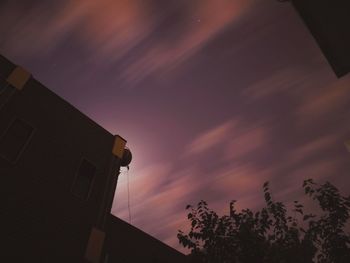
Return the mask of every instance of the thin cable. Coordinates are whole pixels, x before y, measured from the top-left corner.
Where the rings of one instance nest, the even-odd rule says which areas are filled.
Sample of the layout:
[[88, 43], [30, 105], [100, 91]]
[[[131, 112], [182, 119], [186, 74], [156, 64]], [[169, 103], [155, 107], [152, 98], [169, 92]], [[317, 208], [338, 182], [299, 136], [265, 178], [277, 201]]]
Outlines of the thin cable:
[[127, 172], [126, 170], [127, 174], [127, 184], [128, 200], [128, 204], [129, 220], [130, 225], [131, 223], [131, 216], [130, 201], [130, 196], [129, 181], [129, 167], [127, 167]]

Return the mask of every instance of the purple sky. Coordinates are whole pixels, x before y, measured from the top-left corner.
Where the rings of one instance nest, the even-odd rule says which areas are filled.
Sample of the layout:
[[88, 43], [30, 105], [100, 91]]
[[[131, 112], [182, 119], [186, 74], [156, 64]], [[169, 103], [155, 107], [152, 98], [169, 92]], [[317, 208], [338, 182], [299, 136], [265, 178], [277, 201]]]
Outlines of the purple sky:
[[[178, 249], [177, 229], [187, 229], [185, 205], [204, 199], [221, 214], [227, 212], [230, 199], [237, 199], [239, 208], [258, 208], [262, 201], [261, 183], [269, 179], [275, 197], [287, 202], [302, 198], [301, 186], [302, 180], [311, 177], [321, 182], [329, 180], [348, 195], [350, 187], [350, 155], [343, 142], [350, 138], [350, 75], [337, 79], [309, 33], [290, 3], [282, 3], [272, 0], [153, 0], [125, 1], [103, 0], [21, 1], [11, 0], [0, 3], [0, 53], [27, 69], [40, 81], [112, 133], [121, 135], [127, 139], [134, 156], [129, 173], [130, 185], [131, 223], [172, 246]], [[124, 170], [119, 178], [112, 213], [128, 222], [127, 195], [127, 175]]]

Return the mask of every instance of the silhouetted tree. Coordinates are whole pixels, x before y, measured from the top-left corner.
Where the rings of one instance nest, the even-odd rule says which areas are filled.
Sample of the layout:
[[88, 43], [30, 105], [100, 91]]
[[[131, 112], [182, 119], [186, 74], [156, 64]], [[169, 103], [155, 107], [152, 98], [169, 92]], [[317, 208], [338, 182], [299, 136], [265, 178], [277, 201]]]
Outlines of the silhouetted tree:
[[304, 206], [297, 201], [294, 201], [293, 210], [293, 217], [288, 213], [286, 207], [283, 203], [274, 201], [271, 195], [268, 182], [264, 183], [263, 190], [266, 206], [256, 212], [246, 209], [239, 212], [235, 209], [235, 201], [230, 201], [230, 215], [220, 216], [209, 208], [207, 203], [203, 200], [199, 202], [196, 208], [190, 205], [185, 208], [190, 210], [188, 217], [191, 224], [190, 231], [186, 234], [179, 230], [178, 237], [180, 244], [192, 250], [190, 256], [193, 262], [230, 262], [246, 263], [250, 262], [289, 263], [317, 262], [322, 263], [350, 263], [350, 234], [346, 232], [345, 227], [350, 215], [350, 197], [345, 197], [340, 194], [337, 188], [328, 182], [318, 185], [312, 179], [304, 180], [303, 186], [305, 193], [320, 205], [320, 215], [305, 213]]

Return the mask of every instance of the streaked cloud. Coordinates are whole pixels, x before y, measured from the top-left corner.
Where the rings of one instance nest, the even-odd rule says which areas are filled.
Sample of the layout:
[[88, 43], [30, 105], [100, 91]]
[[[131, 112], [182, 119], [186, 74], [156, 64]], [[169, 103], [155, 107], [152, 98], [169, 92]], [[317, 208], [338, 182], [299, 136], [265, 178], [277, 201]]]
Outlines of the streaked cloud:
[[334, 147], [339, 140], [339, 139], [338, 135], [330, 134], [331, 135], [326, 135], [322, 137], [316, 138], [307, 142], [304, 144], [293, 149], [289, 152], [288, 157], [289, 165], [296, 165], [304, 161], [321, 154], [325, 151], [329, 150], [329, 149]]
[[242, 129], [239, 133], [234, 135], [228, 144], [227, 149], [227, 158], [231, 160], [242, 157], [253, 152], [255, 150], [265, 145], [268, 141], [269, 132], [265, 126], [261, 126], [259, 127], [255, 127], [248, 129]]
[[[79, 41], [81, 47], [92, 60], [104, 64], [123, 63], [123, 68], [114, 73], [129, 83], [129, 87], [151, 74], [164, 74], [195, 54], [215, 36], [240, 17], [245, 11], [252, 1], [242, 0], [227, 1], [223, 0], [188, 1], [182, 0], [171, 1], [166, 5], [151, 0], [147, 1], [135, 0], [131, 1], [93, 0], [63, 0], [56, 4], [54, 9], [46, 1], [37, 1], [32, 6], [24, 7], [12, 1], [5, 5], [0, 12], [4, 22], [0, 26], [0, 32], [4, 37], [0, 47], [3, 52], [20, 56], [48, 55], [66, 41], [68, 37], [74, 37], [75, 41]], [[168, 28], [163, 24], [167, 22], [168, 16], [173, 15], [174, 9], [177, 10], [178, 19], [174, 18]], [[155, 6], [159, 5], [163, 6], [162, 11]], [[11, 30], [7, 29], [11, 26]]]
[[232, 129], [233, 129], [235, 125], [235, 121], [230, 120], [226, 122], [208, 130], [197, 136], [188, 146], [186, 150], [187, 155], [188, 154], [197, 154], [202, 153], [209, 150], [215, 146], [216, 146], [226, 141], [226, 142], [231, 138], [232, 134]]
[[301, 73], [301, 69], [293, 68], [282, 69], [277, 71], [254, 83], [242, 91], [242, 94], [252, 100], [263, 99], [272, 95], [295, 92], [298, 91], [305, 80], [304, 78], [300, 78]]
[[187, 146], [185, 151], [187, 155], [191, 155], [205, 153], [209, 154], [214, 152], [216, 147], [220, 146], [222, 150], [225, 154], [225, 158], [232, 160], [238, 157], [242, 157], [267, 143], [269, 134], [267, 125], [256, 123], [248, 125], [238, 118], [233, 118], [233, 119], [223, 123], [200, 134]]
[[[6, 33], [6, 39], [3, 44], [3, 49], [7, 51], [25, 55], [38, 54], [37, 52], [45, 52], [39, 54], [43, 55], [47, 52], [51, 51], [64, 41], [66, 36], [74, 33], [81, 38], [81, 42], [82, 48], [90, 48], [92, 57], [100, 54], [111, 55], [116, 58], [129, 50], [133, 45], [142, 39], [151, 29], [153, 20], [146, 15], [140, 1], [118, 1], [104, 0], [100, 1], [88, 0], [65, 0], [54, 4], [54, 8], [50, 8], [51, 3], [43, 1], [38, 1], [30, 6], [24, 7], [15, 2], [10, 2], [2, 8], [1, 15], [5, 16], [6, 23], [2, 23], [1, 31]], [[4, 30], [11, 24], [12, 30]]]
[[300, 105], [297, 110], [297, 114], [299, 115], [300, 121], [304, 123], [321, 119], [325, 116], [331, 114], [337, 114], [337, 111], [342, 110], [345, 105], [349, 105], [350, 101], [350, 76], [345, 77], [325, 86], [321, 87], [313, 92], [306, 95], [300, 97], [301, 101]]

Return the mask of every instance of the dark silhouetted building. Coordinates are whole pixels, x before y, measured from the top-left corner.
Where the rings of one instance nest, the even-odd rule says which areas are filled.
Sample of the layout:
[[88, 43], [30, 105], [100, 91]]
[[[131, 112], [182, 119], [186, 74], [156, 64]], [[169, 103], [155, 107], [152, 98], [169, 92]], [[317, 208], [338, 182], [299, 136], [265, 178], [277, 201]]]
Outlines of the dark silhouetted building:
[[137, 262], [152, 263], [174, 263], [185, 262], [185, 258], [184, 255], [149, 235], [118, 218], [112, 215], [109, 215], [107, 226], [106, 244], [104, 252], [106, 263], [118, 262], [129, 263]]
[[[103, 251], [105, 246], [116, 248], [110, 254], [112, 260], [117, 253], [118, 246], [110, 242], [123, 239], [125, 234], [142, 239], [142, 235], [134, 236], [134, 229], [129, 227], [130, 233], [125, 229], [118, 236], [114, 223], [111, 227], [112, 235], [107, 235], [111, 241], [106, 243], [107, 222], [110, 225], [110, 213], [121, 164], [126, 165], [130, 162], [130, 154], [125, 158], [125, 141], [122, 137], [113, 135], [98, 125], [75, 108], [45, 87], [22, 68], [15, 65], [0, 55], [0, 171], [1, 181], [0, 185], [1, 201], [0, 217], [2, 225], [0, 262], [104, 262]], [[142, 242], [135, 240], [138, 245], [142, 246]]]
[[317, 42], [335, 73], [339, 78], [350, 72], [350, 4], [350, 0], [292, 0], [292, 2], [298, 12], [301, 16], [313, 36]]

